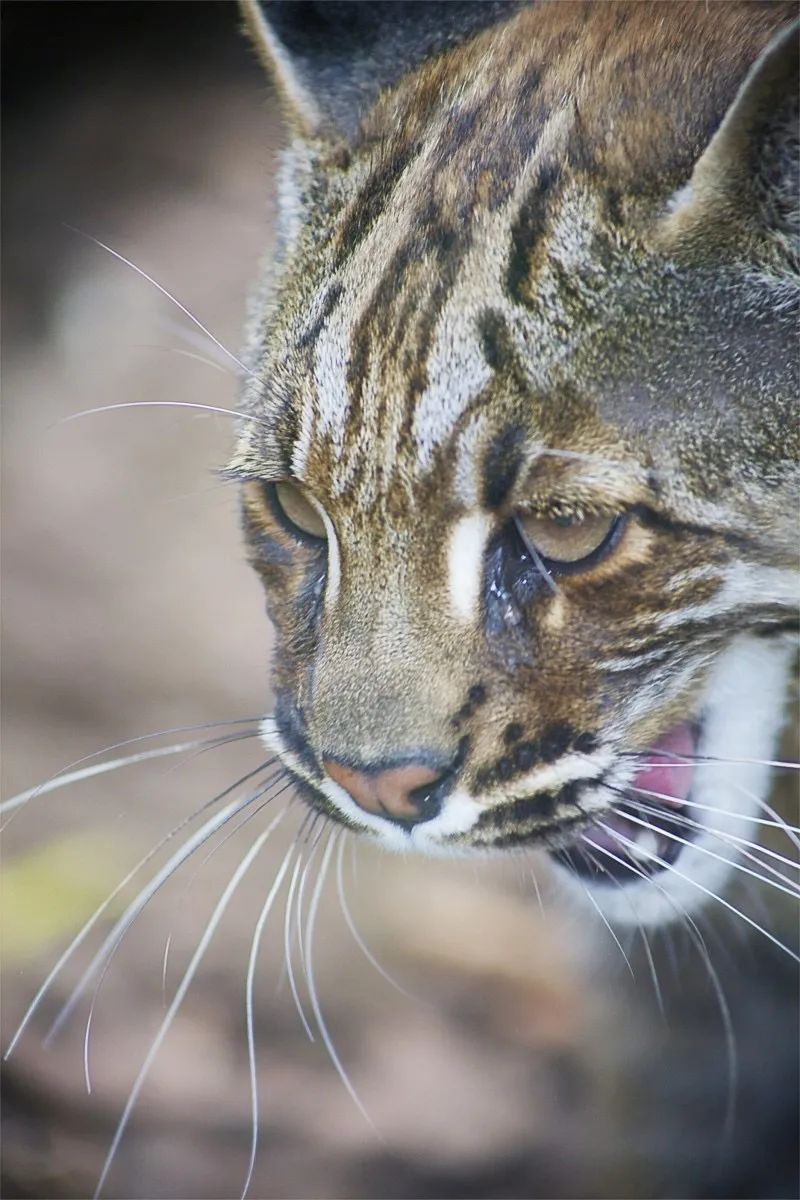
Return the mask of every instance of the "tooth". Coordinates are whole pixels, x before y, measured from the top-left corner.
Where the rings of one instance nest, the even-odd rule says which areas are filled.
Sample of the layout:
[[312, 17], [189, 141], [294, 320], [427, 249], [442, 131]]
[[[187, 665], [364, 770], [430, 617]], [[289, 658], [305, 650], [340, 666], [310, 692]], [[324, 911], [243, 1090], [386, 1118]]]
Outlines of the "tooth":
[[645, 859], [651, 859], [658, 856], [659, 848], [659, 840], [656, 834], [648, 830], [643, 830], [640, 835], [635, 845], [631, 848], [634, 856]]

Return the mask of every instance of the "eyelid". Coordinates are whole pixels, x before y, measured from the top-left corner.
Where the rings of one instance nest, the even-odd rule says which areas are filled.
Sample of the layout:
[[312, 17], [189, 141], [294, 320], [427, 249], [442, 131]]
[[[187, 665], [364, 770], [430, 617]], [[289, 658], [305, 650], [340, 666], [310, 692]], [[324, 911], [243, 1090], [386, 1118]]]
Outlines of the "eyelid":
[[547, 520], [558, 520], [562, 518], [568, 518], [572, 520], [582, 520], [594, 518], [611, 518], [626, 515], [629, 510], [624, 506], [617, 504], [583, 504], [567, 501], [550, 500], [539, 504], [534, 502], [517, 504], [514, 509], [516, 515]]
[[246, 442], [235, 447], [227, 464], [218, 471], [219, 475], [228, 480], [243, 483], [303, 483], [293, 477], [289, 460], [277, 447], [263, 446], [253, 446]]
[[[329, 523], [327, 516], [319, 503], [303, 486], [292, 479], [283, 478], [275, 481], [261, 481], [262, 489], [271, 512], [276, 521], [280, 524], [281, 528], [298, 542], [317, 548], [325, 545], [328, 539]], [[290, 496], [295, 494], [314, 511], [321, 521], [325, 534], [314, 533], [295, 520], [290, 510], [279, 496], [278, 489], [282, 484], [290, 490]]]

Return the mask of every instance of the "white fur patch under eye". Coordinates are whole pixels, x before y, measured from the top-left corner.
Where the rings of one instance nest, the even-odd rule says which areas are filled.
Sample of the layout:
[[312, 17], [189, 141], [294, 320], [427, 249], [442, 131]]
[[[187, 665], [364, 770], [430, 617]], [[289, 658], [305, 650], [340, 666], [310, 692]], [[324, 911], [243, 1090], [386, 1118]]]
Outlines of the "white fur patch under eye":
[[327, 542], [327, 564], [325, 598], [325, 603], [329, 610], [335, 603], [339, 593], [341, 573], [341, 562], [338, 541], [334, 525], [324, 507], [311, 495], [307, 494], [308, 501], [318, 513], [325, 527]]
[[482, 512], [463, 517], [456, 525], [452, 532], [448, 549], [448, 587], [452, 608], [459, 620], [470, 622], [477, 619], [483, 570], [483, 560], [486, 543], [491, 524], [491, 518]]

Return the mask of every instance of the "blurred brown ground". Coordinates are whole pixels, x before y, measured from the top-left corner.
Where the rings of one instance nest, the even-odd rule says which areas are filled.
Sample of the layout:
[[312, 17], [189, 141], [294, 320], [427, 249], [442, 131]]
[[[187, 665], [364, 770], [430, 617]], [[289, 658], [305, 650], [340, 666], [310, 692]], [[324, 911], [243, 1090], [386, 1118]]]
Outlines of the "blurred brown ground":
[[[4, 795], [32, 786], [75, 759], [142, 732], [268, 712], [269, 635], [258, 585], [241, 559], [235, 491], [214, 476], [229, 450], [228, 419], [181, 410], [127, 410], [59, 423], [71, 413], [108, 404], [158, 399], [232, 407], [236, 400], [236, 376], [188, 355], [216, 355], [159, 292], [64, 223], [106, 241], [172, 290], [234, 352], [238, 349], [247, 293], [270, 239], [276, 150], [281, 138], [274, 102], [240, 34], [233, 4], [17, 4], [6, 7], [4, 247]], [[307, 1042], [282, 974], [281, 919], [262, 950], [257, 999], [260, 1144], [251, 1197], [529, 1197], [731, 1195], [704, 1182], [722, 1110], [717, 1079], [683, 1082], [672, 1059], [640, 1033], [652, 1005], [646, 973], [631, 988], [607, 930], [584, 915], [538, 908], [526, 858], [488, 865], [388, 859], [363, 846], [349, 891], [353, 912], [373, 952], [416, 998], [396, 992], [364, 957], [343, 921], [333, 886], [326, 889], [315, 956], [319, 994], [338, 1051], [383, 1142], [354, 1106], [320, 1042]], [[86, 1096], [82, 1068], [84, 1005], [49, 1051], [40, 1038], [78, 971], [70, 967], [5, 1069], [4, 1196], [81, 1197], [91, 1193], [126, 1096], [163, 1014], [162, 959], [170, 937], [169, 999], [229, 874], [264, 821], [258, 820], [172, 882], [142, 916], [103, 981], [91, 1044], [94, 1091]], [[243, 1183], [251, 1134], [243, 1000], [247, 955], [258, 910], [288, 842], [265, 852], [237, 896], [151, 1072], [103, 1194], [109, 1197], [234, 1197]], [[144, 764], [38, 798], [14, 818], [5, 835], [4, 861], [17, 877], [38, 879], [37, 912], [5, 905], [3, 1045], [72, 931], [85, 894], [97, 900], [165, 830], [260, 761], [257, 743], [246, 743], [197, 757]], [[719, 1028], [709, 1042], [702, 1029], [681, 1042], [683, 1057], [722, 1056]], [[667, 1079], [666, 1100], [649, 1097], [647, 1063]], [[720, 1018], [706, 995], [702, 1020], [718, 1028]]]

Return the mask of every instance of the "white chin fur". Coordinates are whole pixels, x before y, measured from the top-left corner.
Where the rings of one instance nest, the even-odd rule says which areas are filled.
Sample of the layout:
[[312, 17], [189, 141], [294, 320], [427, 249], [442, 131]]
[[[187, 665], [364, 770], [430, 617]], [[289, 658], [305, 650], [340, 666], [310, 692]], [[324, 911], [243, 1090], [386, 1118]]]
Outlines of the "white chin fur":
[[[760, 827], [749, 818], [770, 816], [762, 808], [770, 793], [772, 768], [761, 761], [774, 758], [785, 711], [787, 686], [794, 650], [792, 640], [779, 638], [765, 640], [744, 634], [721, 655], [712, 672], [699, 710], [703, 717], [703, 732], [698, 752], [713, 761], [696, 766], [689, 802], [691, 818], [704, 826], [690, 846], [683, 848], [673, 867], [659, 871], [652, 877], [618, 885], [574, 878], [565, 868], [558, 873], [570, 892], [586, 901], [585, 888], [607, 919], [622, 925], [658, 926], [683, 919], [709, 904], [719, 906], [714, 897], [722, 895], [736, 869], [729, 863], [741, 857], [732, 836], [757, 842]], [[692, 803], [708, 807], [691, 808]]]

